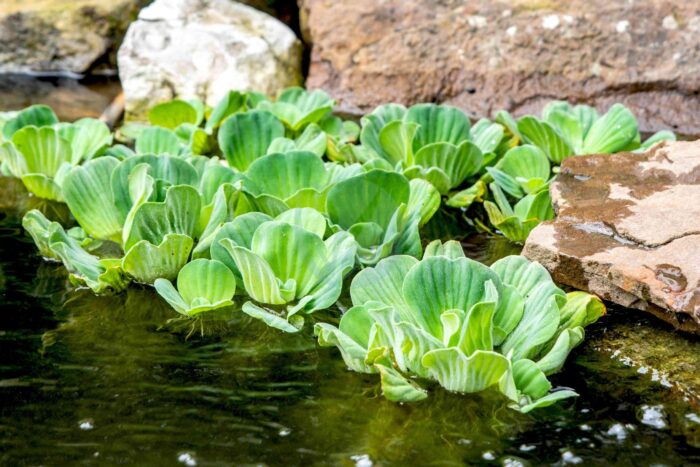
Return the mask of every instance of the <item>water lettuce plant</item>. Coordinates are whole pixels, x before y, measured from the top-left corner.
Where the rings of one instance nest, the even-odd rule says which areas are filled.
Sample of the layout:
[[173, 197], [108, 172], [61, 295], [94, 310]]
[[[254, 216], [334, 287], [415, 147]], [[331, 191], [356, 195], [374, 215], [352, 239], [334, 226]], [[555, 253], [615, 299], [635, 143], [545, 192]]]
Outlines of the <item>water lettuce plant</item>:
[[24, 216], [22, 224], [26, 231], [29, 232], [44, 257], [62, 262], [69, 273], [70, 280], [74, 285], [88, 287], [95, 293], [119, 292], [125, 289], [130, 282], [123, 271], [119, 259], [109, 258], [101, 259], [87, 252], [80, 243], [57, 222], [50, 222], [39, 210], [31, 210]]
[[[443, 195], [460, 185], [468, 178], [478, 173], [482, 166], [485, 153], [496, 149], [491, 140], [501, 141], [497, 134], [474, 141], [471, 139], [469, 118], [460, 110], [450, 106], [430, 104], [417, 104], [408, 109], [396, 104], [387, 104], [377, 108], [371, 113], [363, 117], [360, 139], [363, 145], [370, 150], [371, 157], [383, 159], [391, 167], [403, 172], [410, 178], [421, 178], [430, 181]], [[479, 126], [480, 132], [485, 132], [486, 128], [483, 124]]]
[[[44, 111], [43, 107], [34, 107], [21, 112], [13, 119], [8, 121], [3, 128], [5, 137], [9, 139], [0, 145], [0, 159], [4, 173], [21, 179], [27, 190], [38, 197], [58, 201], [64, 201], [61, 188], [65, 176], [71, 168], [103, 153], [112, 141], [111, 133], [105, 124], [97, 120], [88, 118], [79, 120], [72, 124], [58, 123], [53, 112]], [[41, 123], [55, 122], [49, 125], [36, 126], [32, 123]]]
[[155, 279], [154, 286], [157, 292], [179, 313], [188, 317], [195, 317], [201, 313], [233, 305], [232, 299], [236, 290], [236, 280], [231, 270], [219, 261], [200, 258], [188, 263], [180, 270], [177, 276], [177, 288], [167, 279], [161, 278]]
[[[496, 120], [508, 128], [509, 132], [521, 141], [537, 146], [545, 153], [552, 162], [558, 164], [566, 158], [573, 155], [613, 153], [638, 149], [642, 145], [636, 119], [630, 110], [621, 104], [613, 104], [604, 115], [599, 115], [595, 108], [585, 105], [573, 106], [563, 101], [552, 101], [544, 107], [541, 119], [529, 114], [515, 121], [507, 112], [502, 111], [497, 114]], [[676, 139], [672, 132], [665, 131], [655, 134], [645, 146], [667, 139]]]
[[491, 224], [510, 240], [517, 243], [524, 243], [532, 230], [540, 223], [554, 218], [554, 214], [549, 193], [546, 188], [536, 193], [530, 193], [523, 197], [512, 207], [506, 196], [499, 185], [495, 182], [489, 185], [495, 202], [486, 200], [483, 204]]
[[335, 103], [323, 90], [315, 90], [310, 92], [300, 87], [291, 87], [280, 92], [274, 102], [267, 100], [262, 100], [257, 106], [258, 109], [269, 111], [279, 119], [291, 133], [297, 134], [310, 124], [317, 124], [325, 117], [330, 114]]
[[543, 266], [518, 256], [505, 257], [489, 267], [465, 257], [458, 242], [441, 243], [437, 241], [429, 245], [422, 260], [403, 255], [392, 256], [361, 272], [353, 279], [350, 290], [353, 307], [344, 314], [338, 327], [323, 323], [315, 324], [315, 331], [322, 346], [337, 346], [350, 370], [380, 374], [385, 397], [397, 401], [413, 401], [425, 398], [427, 394], [412, 380], [412, 376], [436, 381], [447, 390], [468, 393], [496, 387], [513, 402], [511, 406], [525, 412], [576, 395], [570, 390], [552, 391], [547, 376], [561, 368], [567, 355], [583, 338], [583, 328], [605, 313], [602, 303], [593, 296], [577, 292], [568, 295], [556, 286]]
[[211, 250], [212, 258], [228, 266], [239, 279], [246, 293], [252, 300], [243, 305], [243, 311], [253, 317], [262, 320], [271, 326], [289, 332], [297, 332], [304, 323], [303, 315], [331, 306], [340, 296], [344, 276], [354, 267], [356, 243], [351, 235], [343, 231], [335, 233], [326, 238], [327, 222], [324, 216], [310, 208], [296, 208], [282, 213], [274, 219], [255, 213], [244, 215], [223, 227]]
[[[125, 276], [142, 283], [151, 284], [158, 278], [173, 280], [184, 265], [189, 261], [191, 253], [199, 238], [208, 238], [214, 234], [218, 227], [234, 215], [239, 190], [231, 184], [239, 178], [232, 170], [221, 165], [215, 159], [197, 158], [188, 160], [168, 155], [146, 155], [131, 157], [121, 161], [109, 156], [100, 157], [72, 169], [65, 177], [63, 191], [68, 207], [88, 239], [109, 242], [124, 253], [118, 262]], [[42, 248], [42, 254], [48, 257], [55, 256], [50, 249]]]
[[364, 172], [363, 168], [358, 164], [343, 166], [331, 163], [324, 163], [322, 159], [312, 152], [295, 150], [290, 152], [269, 154], [254, 161], [246, 170], [242, 185], [250, 210], [263, 212], [275, 216], [290, 208], [311, 207], [320, 212], [325, 212], [326, 199], [329, 191], [338, 182]]
[[421, 179], [409, 180], [401, 174], [378, 169], [373, 169], [336, 183], [329, 191], [326, 200], [326, 211], [333, 228], [349, 232], [355, 239], [358, 245], [357, 254], [359, 262], [364, 265], [370, 265], [391, 254], [405, 254], [417, 257], [421, 255], [422, 248], [419, 230], [433, 215], [439, 207], [440, 201], [439, 194], [431, 184]]

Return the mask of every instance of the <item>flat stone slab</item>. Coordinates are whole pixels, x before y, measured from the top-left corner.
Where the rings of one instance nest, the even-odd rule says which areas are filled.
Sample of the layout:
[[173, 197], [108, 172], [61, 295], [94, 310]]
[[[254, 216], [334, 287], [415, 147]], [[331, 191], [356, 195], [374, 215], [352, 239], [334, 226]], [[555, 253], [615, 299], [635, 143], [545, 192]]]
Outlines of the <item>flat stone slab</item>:
[[550, 189], [557, 218], [537, 227], [527, 240], [523, 254], [547, 267], [558, 282], [594, 293], [609, 301], [650, 312], [684, 331], [700, 333], [700, 141], [663, 143], [644, 153], [629, 153], [572, 157], [563, 162], [560, 173]]

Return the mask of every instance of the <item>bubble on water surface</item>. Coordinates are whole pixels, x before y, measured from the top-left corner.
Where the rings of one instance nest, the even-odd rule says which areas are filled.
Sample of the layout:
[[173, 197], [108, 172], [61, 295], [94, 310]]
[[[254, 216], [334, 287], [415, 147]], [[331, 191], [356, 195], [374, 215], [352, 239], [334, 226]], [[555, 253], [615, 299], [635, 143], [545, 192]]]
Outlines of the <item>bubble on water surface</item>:
[[193, 467], [197, 465], [197, 462], [193, 454], [188, 452], [183, 452], [185, 453], [180, 453], [178, 456], [178, 462], [179, 462], [189, 467]]
[[640, 422], [648, 426], [658, 429], [664, 429], [668, 426], [664, 409], [662, 405], [642, 405], [640, 408], [640, 412], [638, 415]]
[[564, 451], [562, 454], [562, 460], [563, 464], [579, 464], [583, 463], [583, 459], [580, 457], [575, 455], [573, 452], [569, 451]]
[[355, 466], [358, 467], [370, 467], [374, 466], [372, 461], [367, 454], [362, 454], [364, 455], [357, 455], [351, 456], [351, 460], [355, 461]]
[[86, 431], [88, 430], [92, 430], [94, 427], [94, 421], [91, 419], [85, 419], [80, 421], [79, 422], [79, 428]]
[[615, 437], [618, 441], [622, 442], [626, 439], [630, 431], [634, 429], [633, 425], [628, 424], [624, 425], [620, 423], [616, 423], [611, 426], [608, 430], [606, 434], [611, 437]]

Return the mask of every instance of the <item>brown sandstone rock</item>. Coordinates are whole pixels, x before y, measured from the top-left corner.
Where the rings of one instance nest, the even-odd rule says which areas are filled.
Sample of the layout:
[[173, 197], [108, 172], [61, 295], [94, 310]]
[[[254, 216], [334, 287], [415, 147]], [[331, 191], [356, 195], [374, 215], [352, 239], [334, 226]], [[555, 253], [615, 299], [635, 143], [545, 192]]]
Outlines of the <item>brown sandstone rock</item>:
[[563, 162], [560, 173], [550, 189], [557, 218], [537, 227], [528, 239], [522, 254], [547, 266], [557, 282], [589, 291], [613, 302], [651, 312], [682, 330], [700, 333], [700, 141], [663, 143], [642, 154], [628, 153], [571, 157]]
[[517, 114], [538, 112], [547, 101], [558, 98], [594, 105], [603, 109], [617, 101], [630, 107], [639, 118], [641, 131], [673, 129], [682, 134], [700, 135], [700, 5], [693, 1], [638, 0], [634, 1], [570, 0], [561, 2], [526, 0], [358, 0], [351, 1], [299, 0], [301, 5], [302, 31], [313, 47], [307, 86], [326, 89], [339, 101], [341, 111], [353, 114], [365, 112], [382, 103], [393, 101], [409, 104], [424, 101], [446, 102], [459, 106], [475, 117], [488, 116], [503, 108]]

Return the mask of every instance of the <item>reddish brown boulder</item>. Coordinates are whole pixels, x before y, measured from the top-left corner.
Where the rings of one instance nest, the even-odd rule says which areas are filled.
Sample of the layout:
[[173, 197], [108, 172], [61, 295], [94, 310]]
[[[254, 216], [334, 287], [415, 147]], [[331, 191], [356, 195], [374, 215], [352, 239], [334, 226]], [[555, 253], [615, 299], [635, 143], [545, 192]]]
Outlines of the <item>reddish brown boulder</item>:
[[672, 129], [684, 134], [700, 135], [700, 5], [694, 1], [637, 0], [633, 2], [600, 0], [571, 0], [563, 2], [519, 0], [356, 0], [349, 2], [322, 0], [300, 0], [302, 28], [312, 48], [308, 87], [327, 89], [340, 103], [340, 110], [352, 114], [360, 114], [388, 101], [410, 104], [418, 102], [446, 102], [459, 106], [475, 117], [488, 116], [503, 108], [518, 114], [537, 112], [550, 99], [568, 99], [573, 102], [591, 104], [603, 109], [615, 102], [621, 102], [630, 107], [639, 118], [641, 131]]
[[550, 189], [557, 219], [537, 226], [528, 239], [522, 254], [546, 266], [558, 282], [591, 292], [621, 305], [649, 311], [683, 330], [700, 333], [700, 141], [663, 143], [642, 154], [628, 153], [571, 157], [563, 162], [560, 173]]

